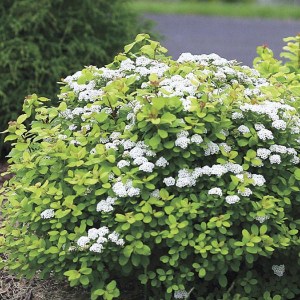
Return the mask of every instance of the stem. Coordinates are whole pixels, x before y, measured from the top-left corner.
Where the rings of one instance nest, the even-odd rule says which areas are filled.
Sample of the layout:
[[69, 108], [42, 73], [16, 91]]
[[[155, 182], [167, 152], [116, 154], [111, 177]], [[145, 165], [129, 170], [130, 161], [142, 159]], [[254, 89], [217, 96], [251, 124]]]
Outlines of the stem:
[[194, 287], [188, 292], [188, 296], [184, 299], [187, 300], [189, 300], [187, 299], [191, 296], [190, 295], [195, 288]]

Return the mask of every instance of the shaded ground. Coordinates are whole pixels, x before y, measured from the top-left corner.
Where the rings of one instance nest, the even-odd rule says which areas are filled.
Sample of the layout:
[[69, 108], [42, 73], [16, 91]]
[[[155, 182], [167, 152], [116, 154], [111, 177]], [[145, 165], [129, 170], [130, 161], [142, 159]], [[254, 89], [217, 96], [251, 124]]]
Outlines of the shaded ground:
[[145, 17], [156, 22], [155, 30], [161, 33], [166, 39], [161, 42], [169, 51], [170, 56], [171, 54], [176, 60], [182, 52], [190, 52], [193, 54], [205, 54], [216, 53], [225, 58], [230, 59], [235, 59], [247, 65], [252, 66], [253, 59], [256, 57], [256, 47], [265, 44], [274, 51], [276, 57], [279, 58], [279, 54], [285, 44], [282, 40], [285, 37], [297, 35], [300, 31], [300, 21], [278, 20], [252, 19], [217, 17], [186, 15], [164, 15], [146, 14]]

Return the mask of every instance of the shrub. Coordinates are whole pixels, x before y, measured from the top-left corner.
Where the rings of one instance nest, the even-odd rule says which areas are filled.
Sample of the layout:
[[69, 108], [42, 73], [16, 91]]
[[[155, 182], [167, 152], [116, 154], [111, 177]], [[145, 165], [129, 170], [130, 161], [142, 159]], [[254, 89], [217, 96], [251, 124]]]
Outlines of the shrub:
[[266, 46], [262, 46], [257, 48], [258, 57], [254, 61], [254, 67], [259, 71], [261, 75], [268, 79], [274, 87], [272, 93], [275, 93], [277, 98], [284, 98], [288, 97], [294, 99], [294, 104], [298, 110], [300, 106], [299, 96], [300, 98], [300, 33], [298, 36], [285, 38], [284, 41], [288, 44], [283, 48], [284, 50], [281, 55], [286, 61], [281, 61], [275, 58], [274, 57], [273, 51]]
[[[0, 33], [1, 40], [0, 47], [0, 100], [1, 112], [0, 131], [6, 130], [8, 121], [13, 120], [21, 113], [24, 97], [35, 92], [42, 92], [45, 96], [54, 98], [59, 91], [55, 83], [68, 74], [82, 68], [86, 65], [97, 64], [102, 65], [112, 60], [113, 56], [121, 50], [124, 44], [132, 40], [141, 28], [137, 23], [137, 18], [126, 6], [126, 0], [98, 0], [94, 1], [90, 0], [81, 1], [75, 0], [43, 0], [39, 1], [31, 0], [2, 0], [0, 6], [0, 14], [1, 18]], [[0, 147], [0, 157], [4, 157], [6, 152], [3, 148], [3, 137], [1, 134]]]
[[[221, 58], [217, 55], [200, 55], [182, 54], [176, 62], [165, 55], [166, 50], [146, 35], [138, 35], [135, 41], [125, 47], [125, 52], [116, 56], [111, 64], [100, 69], [91, 66], [63, 79], [59, 106], [47, 106], [48, 99], [33, 95], [24, 102], [23, 113], [8, 129], [8, 140], [15, 140], [10, 155], [10, 172], [16, 175], [3, 187], [2, 199], [8, 199], [3, 212], [5, 219], [1, 251], [8, 255], [7, 267], [13, 271], [29, 277], [38, 272], [42, 279], [52, 274], [58, 278], [68, 276], [71, 286], [82, 285], [91, 290], [91, 298], [115, 299], [127, 286], [139, 288], [144, 285], [144, 299], [221, 299], [294, 299], [300, 292], [297, 275], [299, 271], [299, 249], [300, 205], [299, 182], [299, 115], [289, 94], [280, 99], [274, 86], [255, 70]], [[24, 121], [34, 114], [34, 120], [27, 129]]]

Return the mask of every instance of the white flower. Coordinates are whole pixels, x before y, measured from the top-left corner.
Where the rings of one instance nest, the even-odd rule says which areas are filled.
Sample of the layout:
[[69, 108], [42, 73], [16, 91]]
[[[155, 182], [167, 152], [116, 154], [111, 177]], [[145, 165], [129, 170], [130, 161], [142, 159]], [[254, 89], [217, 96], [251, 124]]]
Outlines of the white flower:
[[163, 157], [161, 157], [156, 161], [155, 165], [159, 167], [163, 167], [163, 168], [167, 166], [168, 164], [169, 166], [169, 162]]
[[236, 203], [240, 201], [240, 197], [236, 195], [228, 195], [230, 196], [226, 196], [225, 200], [228, 204], [232, 204]]
[[192, 143], [196, 143], [198, 145], [202, 143], [203, 141], [202, 137], [198, 134], [195, 134], [191, 136], [191, 141]]
[[177, 299], [186, 299], [189, 295], [187, 291], [183, 290], [177, 290], [179, 291], [175, 291], [174, 294], [174, 298]]
[[88, 238], [93, 240], [97, 238], [98, 238], [99, 233], [98, 230], [99, 229], [93, 228], [92, 228], [88, 230]]
[[156, 189], [152, 192], [151, 192], [150, 196], [158, 199], [160, 198], [159, 189]]
[[264, 129], [265, 129], [265, 126], [264, 125], [259, 123], [260, 124], [255, 124], [254, 126], [257, 131]]
[[250, 129], [246, 126], [245, 125], [241, 125], [238, 127], [238, 131], [243, 134], [250, 133]]
[[257, 134], [260, 139], [264, 141], [266, 140], [270, 140], [274, 139], [273, 133], [270, 130], [266, 129], [262, 129], [258, 131]]
[[257, 151], [257, 156], [263, 159], [267, 159], [268, 157], [271, 153], [272, 152], [268, 149], [264, 148], [258, 148]]
[[88, 249], [92, 252], [101, 253], [103, 249], [104, 248], [102, 244], [95, 243]]
[[152, 169], [156, 166], [153, 163], [149, 162], [144, 162], [143, 164], [139, 166], [139, 170], [149, 173], [150, 173], [154, 170]]
[[272, 127], [273, 127], [279, 130], [284, 130], [286, 129], [286, 125], [287, 125], [285, 121], [281, 120], [276, 120], [272, 122]]
[[166, 177], [168, 178], [164, 178], [163, 182], [164, 182], [166, 186], [171, 186], [175, 185], [175, 181], [176, 182], [174, 178], [172, 177]]
[[55, 214], [53, 209], [47, 209], [43, 211], [40, 215], [42, 219], [49, 219], [53, 217], [54, 217]]
[[207, 149], [205, 149], [205, 151], [204, 155], [207, 156], [211, 155], [218, 154], [220, 149], [219, 150], [219, 146], [215, 143], [210, 141], [207, 145]]
[[250, 176], [252, 177], [250, 178], [252, 178], [254, 182], [253, 181], [252, 185], [257, 186], [263, 186], [266, 182], [265, 177], [264, 179], [263, 175], [254, 174]]
[[90, 242], [90, 238], [86, 236], [81, 236], [83, 237], [80, 237], [77, 241], [78, 246], [83, 248]]
[[272, 269], [274, 273], [274, 274], [280, 277], [282, 277], [285, 271], [285, 265], [283, 264], [281, 265], [274, 265], [273, 264]]
[[219, 146], [219, 147], [223, 148], [223, 152], [224, 151], [227, 153], [229, 153], [231, 150], [232, 149], [231, 146], [227, 145], [229, 144], [224, 143], [220, 143]]
[[110, 197], [109, 197], [105, 200], [101, 200], [97, 205], [96, 211], [97, 210], [99, 212], [109, 212], [113, 210], [113, 206], [112, 206], [115, 202], [116, 198]]
[[125, 197], [127, 196], [127, 192], [126, 188], [122, 182], [120, 181], [118, 182], [117, 182], [113, 185], [112, 189], [115, 194], [119, 197]]
[[144, 149], [138, 146], [136, 146], [130, 150], [129, 155], [132, 159], [134, 159], [138, 157], [142, 157], [144, 155], [145, 151]]
[[117, 163], [117, 167], [120, 169], [126, 167], [126, 166], [130, 166], [130, 162], [125, 160], [122, 160]]
[[271, 155], [269, 158], [271, 164], [279, 164], [281, 163], [281, 159], [280, 155]]
[[129, 197], [139, 196], [140, 194], [140, 189], [138, 188], [133, 187], [129, 187], [127, 191]]
[[136, 144], [136, 143], [130, 140], [126, 140], [122, 143], [124, 150], [127, 150], [133, 148]]
[[224, 166], [228, 171], [234, 173], [234, 174], [238, 174], [243, 172], [243, 167], [241, 165], [232, 163], [233, 162], [227, 162]]
[[264, 215], [266, 216], [256, 216], [255, 219], [261, 223], [262, 223], [266, 220], [270, 218], [269, 215]]
[[80, 145], [81, 143], [79, 141], [75, 140], [71, 140], [70, 143], [70, 144], [75, 145]]
[[213, 188], [212, 188], [208, 191], [208, 195], [217, 195], [221, 197], [222, 195], [222, 190], [220, 188], [216, 187]]
[[117, 232], [113, 231], [112, 233], [108, 235], [108, 239], [112, 242], [118, 245], [122, 245], [120, 246], [124, 245], [124, 240], [119, 238], [119, 234]]
[[148, 159], [144, 157], [138, 157], [134, 159], [133, 163], [136, 165], [142, 165], [144, 163], [148, 162]]
[[233, 120], [238, 119], [242, 119], [244, 117], [242, 113], [240, 112], [233, 112], [232, 114], [232, 118]]
[[249, 197], [252, 193], [252, 192], [249, 188], [245, 188], [244, 191], [240, 190], [238, 190], [238, 194], [242, 195], [240, 196]]
[[288, 152], [288, 148], [286, 146], [274, 144], [270, 146], [270, 151], [272, 152], [284, 154]]
[[190, 143], [191, 142], [190, 138], [184, 137], [186, 136], [180, 136], [182, 137], [178, 137], [175, 141], [175, 146], [177, 146], [183, 149], [186, 149]]
[[103, 226], [99, 228], [98, 231], [99, 236], [103, 236], [109, 233], [109, 231], [108, 227], [104, 226]]

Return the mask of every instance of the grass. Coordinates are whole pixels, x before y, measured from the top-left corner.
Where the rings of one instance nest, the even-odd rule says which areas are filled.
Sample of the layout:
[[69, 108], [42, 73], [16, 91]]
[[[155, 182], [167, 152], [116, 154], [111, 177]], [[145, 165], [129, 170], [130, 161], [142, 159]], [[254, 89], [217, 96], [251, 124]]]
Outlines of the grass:
[[133, 10], [139, 13], [171, 14], [191, 14], [195, 15], [218, 16], [236, 17], [259, 18], [288, 19], [295, 19], [300, 20], [300, 7], [296, 6], [280, 5], [266, 6], [248, 3], [240, 4], [221, 3], [211, 2], [204, 3], [202, 2], [192, 2], [168, 1], [146, 0], [132, 0], [130, 5]]

